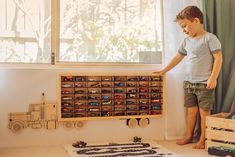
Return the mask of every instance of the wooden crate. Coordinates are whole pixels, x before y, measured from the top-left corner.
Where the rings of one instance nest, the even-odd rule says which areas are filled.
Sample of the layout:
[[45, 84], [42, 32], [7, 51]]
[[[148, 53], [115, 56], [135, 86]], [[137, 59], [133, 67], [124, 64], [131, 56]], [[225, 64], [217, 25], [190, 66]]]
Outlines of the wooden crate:
[[206, 117], [206, 149], [211, 146], [223, 146], [233, 148], [235, 148], [235, 120], [224, 118], [226, 117], [230, 114], [228, 113], [218, 113], [220, 114], [211, 115]]

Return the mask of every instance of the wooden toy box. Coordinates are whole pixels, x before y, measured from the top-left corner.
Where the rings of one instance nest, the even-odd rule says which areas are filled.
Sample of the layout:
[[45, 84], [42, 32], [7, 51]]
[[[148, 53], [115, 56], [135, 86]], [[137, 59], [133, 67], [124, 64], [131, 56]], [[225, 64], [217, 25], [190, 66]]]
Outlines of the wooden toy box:
[[233, 148], [235, 148], [235, 120], [231, 119], [226, 119], [226, 117], [230, 114], [228, 113], [220, 113], [212, 115], [206, 117], [206, 148], [208, 151], [208, 147], [215, 146], [223, 146]]

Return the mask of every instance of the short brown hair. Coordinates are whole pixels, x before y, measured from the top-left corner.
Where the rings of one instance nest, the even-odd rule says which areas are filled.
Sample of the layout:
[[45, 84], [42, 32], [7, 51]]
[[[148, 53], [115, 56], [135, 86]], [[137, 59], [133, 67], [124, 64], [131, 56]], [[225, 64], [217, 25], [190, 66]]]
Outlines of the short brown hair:
[[203, 24], [203, 14], [200, 9], [196, 6], [189, 6], [185, 8], [179, 13], [176, 16], [175, 22], [177, 22], [179, 20], [187, 19], [191, 21], [192, 21], [196, 18], [198, 18], [199, 19], [201, 24]]

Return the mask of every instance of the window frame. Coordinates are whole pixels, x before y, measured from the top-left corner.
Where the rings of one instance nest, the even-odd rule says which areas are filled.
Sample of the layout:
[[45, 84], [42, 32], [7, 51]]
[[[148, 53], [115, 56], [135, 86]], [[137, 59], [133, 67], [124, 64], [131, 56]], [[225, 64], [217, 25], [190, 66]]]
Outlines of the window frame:
[[[160, 64], [148, 63], [141, 63], [121, 62], [70, 62], [63, 62], [59, 61], [59, 22], [60, 16], [59, 12], [60, 12], [59, 8], [60, 8], [59, 4], [60, 0], [51, 0], [51, 63], [4, 63], [0, 63], [0, 69], [4, 68], [9, 69], [7, 68], [14, 69], [23, 69], [27, 68], [32, 69], [53, 69], [68, 68], [72, 67], [71, 68], [79, 66], [97, 66], [101, 67], [110, 66], [135, 66], [133, 67], [143, 66], [147, 68], [145, 69], [152, 69], [152, 67], [160, 67], [165, 64], [164, 63], [164, 34], [163, 4], [163, 0], [160, 0], [161, 10], [160, 9], [161, 14], [162, 32], [160, 36], [161, 36], [162, 42], [162, 52], [159, 53], [161, 53], [162, 61]], [[53, 67], [50, 66], [53, 65]]]
[[54, 59], [51, 59], [55, 62], [51, 64], [53, 64], [61, 66], [102, 66], [153, 66], [151, 65], [159, 66], [163, 65], [164, 61], [164, 37], [163, 33], [164, 29], [163, 20], [163, 0], [160, 0], [161, 10], [160, 9], [161, 14], [162, 32], [160, 36], [161, 36], [162, 42], [162, 52], [158, 52], [161, 53], [162, 63], [160, 64], [148, 63], [144, 63], [118, 62], [63, 62], [59, 61], [59, 33], [60, 29], [59, 28], [60, 10], [60, 0], [52, 0], [52, 34], [52, 39], [51, 37], [52, 43], [52, 57], [54, 57]]

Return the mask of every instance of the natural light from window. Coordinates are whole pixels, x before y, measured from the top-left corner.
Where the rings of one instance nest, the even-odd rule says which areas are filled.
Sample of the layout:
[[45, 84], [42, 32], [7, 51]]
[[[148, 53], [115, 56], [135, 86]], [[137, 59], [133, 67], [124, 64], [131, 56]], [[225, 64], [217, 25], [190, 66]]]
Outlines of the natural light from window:
[[60, 29], [59, 36], [60, 40], [59, 53], [59, 62], [104, 62], [121, 63], [154, 64], [161, 63], [162, 49], [162, 21], [161, 0], [60, 0]]
[[51, 4], [50, 0], [0, 0], [0, 7], [1, 5], [0, 14], [0, 58], [0, 62], [5, 63], [50, 63], [51, 59], [50, 60], [51, 53], [50, 51], [51, 47], [50, 43], [51, 39]]

